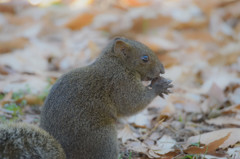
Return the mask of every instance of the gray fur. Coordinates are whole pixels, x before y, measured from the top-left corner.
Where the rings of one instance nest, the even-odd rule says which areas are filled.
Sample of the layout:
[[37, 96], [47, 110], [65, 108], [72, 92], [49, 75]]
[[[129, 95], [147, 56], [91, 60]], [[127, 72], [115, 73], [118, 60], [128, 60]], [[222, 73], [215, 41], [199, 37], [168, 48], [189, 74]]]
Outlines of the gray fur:
[[3, 159], [65, 159], [66, 157], [64, 152], [59, 143], [51, 136], [48, 133], [41, 129], [35, 126], [22, 123], [11, 123], [7, 124], [1, 124], [0, 127], [0, 158]]
[[[163, 66], [154, 53], [146, 46], [138, 42], [123, 38], [116, 38], [105, 48], [99, 58], [92, 64], [82, 68], [78, 68], [62, 76], [53, 86], [45, 102], [41, 115], [41, 121], [40, 126], [56, 138], [62, 146], [66, 154], [68, 159], [117, 159], [118, 155], [117, 142], [117, 135], [115, 125], [116, 121], [119, 117], [132, 115], [143, 109], [158, 95], [163, 93], [167, 94], [166, 91], [171, 85], [165, 78], [158, 79], [160, 73], [164, 73]], [[143, 86], [141, 80], [156, 79], [151, 88]], [[140, 58], [144, 55], [148, 55], [150, 59], [148, 63], [144, 63]]]

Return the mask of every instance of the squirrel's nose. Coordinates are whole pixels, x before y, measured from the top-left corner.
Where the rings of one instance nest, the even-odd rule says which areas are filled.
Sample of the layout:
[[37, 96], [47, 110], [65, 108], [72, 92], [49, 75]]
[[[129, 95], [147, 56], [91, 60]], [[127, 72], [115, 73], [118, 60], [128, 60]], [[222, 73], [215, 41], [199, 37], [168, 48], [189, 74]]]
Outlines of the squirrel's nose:
[[164, 66], [160, 63], [160, 68], [159, 66], [160, 70], [160, 74], [164, 74], [165, 72]]

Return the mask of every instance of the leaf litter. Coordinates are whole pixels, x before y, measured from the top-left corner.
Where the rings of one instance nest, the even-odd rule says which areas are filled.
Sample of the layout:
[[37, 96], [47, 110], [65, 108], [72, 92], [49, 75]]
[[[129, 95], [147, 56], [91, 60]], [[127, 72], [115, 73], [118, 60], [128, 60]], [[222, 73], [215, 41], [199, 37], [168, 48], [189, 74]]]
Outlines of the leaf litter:
[[157, 98], [143, 111], [129, 118], [125, 118], [118, 123], [118, 136], [120, 144], [120, 154], [122, 158], [181, 158], [192, 157], [215, 158], [239, 158], [240, 94], [240, 9], [239, 11], [240, 1], [236, 0], [213, 0], [208, 2], [200, 0], [163, 1], [153, 0], [122, 0], [116, 1], [106, 0], [100, 1], [96, 0], [76, 1], [40, 1], [35, 6], [31, 0], [26, 1], [11, 0], [0, 4], [0, 113], [1, 121], [10, 120], [24, 121], [30, 123], [39, 124], [39, 116], [42, 104], [48, 93], [50, 87], [60, 75], [74, 68], [84, 66], [94, 61], [108, 41], [115, 36], [123, 36], [137, 40], [149, 46], [163, 63], [166, 69], [165, 77], [171, 79], [174, 85], [173, 93], [163, 99]]

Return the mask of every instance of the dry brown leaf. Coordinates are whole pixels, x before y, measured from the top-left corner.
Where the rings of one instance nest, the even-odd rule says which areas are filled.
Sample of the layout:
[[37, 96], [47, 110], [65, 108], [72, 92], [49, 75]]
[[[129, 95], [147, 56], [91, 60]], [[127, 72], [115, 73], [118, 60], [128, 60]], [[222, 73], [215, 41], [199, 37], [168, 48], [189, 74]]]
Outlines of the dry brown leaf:
[[135, 19], [134, 19], [133, 23], [134, 22], [132, 27], [130, 31], [129, 29], [129, 32], [141, 33], [146, 31], [149, 30], [156, 28], [158, 28], [162, 26], [164, 26], [171, 23], [173, 21], [172, 17], [168, 16], [161, 15], [157, 15], [157, 17], [155, 18], [148, 18], [150, 19], [142, 17], [141, 16]]
[[151, 158], [159, 158], [161, 156], [157, 154], [152, 150], [151, 149], [149, 150], [148, 151], [147, 155]]
[[27, 95], [25, 95], [25, 96], [21, 98], [16, 101], [18, 103], [20, 103], [24, 100], [28, 101], [27, 102], [27, 104], [32, 105], [42, 105], [43, 103], [43, 99], [39, 98], [39, 96], [31, 94], [32, 95], [29, 94]]
[[228, 85], [224, 91], [226, 93], [231, 93], [235, 91], [236, 89], [240, 88], [240, 84], [236, 83], [230, 83], [232, 84]]
[[12, 73], [16, 72], [10, 67], [5, 65], [0, 65], [0, 74], [3, 75], [7, 75], [11, 73]]
[[169, 39], [164, 37], [165, 38], [161, 37], [156, 37], [154, 36], [150, 37], [142, 37], [138, 38], [138, 42], [139, 41], [151, 47], [152, 44], [154, 49], [154, 47], [158, 46], [159, 49], [155, 51], [158, 52], [167, 53], [169, 51], [173, 51], [179, 49], [179, 45], [173, 42]]
[[206, 27], [207, 24], [208, 26], [208, 21], [205, 19], [200, 19], [198, 20], [191, 20], [187, 22], [184, 23], [174, 22], [172, 25], [173, 28], [176, 29], [182, 30], [183, 29], [194, 29], [192, 28], [197, 29], [202, 29]]
[[7, 93], [1, 101], [0, 99], [0, 107], [2, 107], [7, 103], [11, 102], [12, 97], [13, 93], [12, 91], [11, 91]]
[[165, 68], [170, 68], [171, 67], [179, 64], [179, 60], [177, 58], [173, 57], [169, 54], [165, 53], [166, 54], [159, 54], [158, 56], [159, 58], [162, 62], [163, 63]]
[[163, 155], [161, 155], [161, 159], [172, 159], [179, 154], [180, 154], [180, 151], [178, 150], [174, 150], [176, 151], [169, 152]]
[[217, 54], [208, 60], [209, 64], [214, 65], [231, 65], [237, 62], [238, 58], [239, 56], [240, 58], [240, 52], [233, 52], [233, 53], [225, 55], [221, 54]]
[[46, 78], [41, 76], [21, 74], [15, 74], [13, 75], [9, 75], [5, 77], [5, 80], [0, 80], [0, 92], [8, 92], [10, 91], [17, 92], [21, 90], [27, 90], [28, 87], [31, 88], [31, 92], [36, 94], [42, 91], [48, 86], [48, 82]]
[[237, 88], [234, 92], [229, 94], [229, 96], [231, 103], [235, 104], [239, 104], [240, 102], [240, 97], [239, 99], [240, 95], [240, 88]]
[[121, 130], [118, 134], [118, 138], [122, 139], [122, 143], [124, 143], [128, 140], [130, 139], [135, 140], [137, 140], [137, 134], [136, 134], [133, 132], [128, 124], [127, 124], [123, 127], [125, 128]]
[[152, 3], [149, 1], [144, 0], [146, 1], [141, 0], [143, 1], [139, 0], [120, 0], [120, 3], [125, 7], [137, 7], [148, 6]]
[[0, 54], [3, 53], [7, 53], [16, 49], [22, 49], [24, 48], [27, 43], [28, 45], [29, 40], [25, 38], [21, 38], [21, 37], [19, 38], [13, 39], [9, 41], [0, 41]]
[[70, 6], [82, 6], [86, 7], [94, 4], [95, 2], [96, 4], [96, 0], [86, 0], [82, 1], [76, 0], [71, 0], [70, 4], [72, 5]]
[[171, 151], [173, 151], [173, 147], [175, 146], [176, 142], [176, 141], [169, 136], [168, 135], [164, 135], [162, 138], [157, 141], [156, 146], [151, 147], [152, 150], [157, 154], [158, 154], [162, 155], [167, 153]]
[[131, 123], [132, 126], [136, 128], [140, 128], [144, 129], [148, 128], [144, 125], [138, 125], [135, 123]]
[[89, 41], [88, 45], [89, 49], [90, 47], [91, 53], [90, 59], [92, 60], [96, 59], [96, 58], [100, 53], [101, 50], [100, 49], [93, 41]]
[[10, 14], [9, 14], [7, 15], [6, 16], [7, 22], [12, 25], [20, 26], [25, 25], [27, 24], [32, 25], [34, 22], [33, 18], [32, 18], [28, 16], [23, 16], [23, 17]]
[[35, 122], [40, 120], [39, 114], [34, 115], [36, 114], [32, 115], [34, 114], [26, 114], [24, 118], [22, 119], [22, 123], [23, 122], [31, 124], [37, 123]]
[[[237, 6], [235, 5], [239, 4], [239, 1], [237, 0], [225, 0], [221, 1], [218, 5], [218, 7], [224, 7], [230, 5]], [[238, 9], [238, 11], [239, 11], [239, 10]]]
[[216, 83], [217, 87], [220, 87], [221, 91], [225, 89], [225, 88], [233, 83], [240, 83], [240, 80], [235, 73], [231, 72], [225, 67], [214, 67], [208, 66], [203, 70], [202, 77], [203, 81], [204, 81], [200, 89], [202, 92], [207, 94], [212, 86], [213, 86], [213, 83]]
[[194, 40], [204, 42], [215, 42], [215, 40], [209, 32], [205, 31], [196, 31], [198, 32], [189, 30], [187, 31], [183, 34], [185, 38], [185, 39], [190, 40]]
[[213, 142], [224, 137], [230, 133], [231, 133], [228, 139], [222, 144], [218, 147], [223, 148], [223, 149], [233, 145], [238, 142], [240, 141], [240, 128], [226, 128], [228, 129], [223, 129], [210, 132], [195, 136], [189, 138], [185, 147], [187, 147], [193, 143], [197, 143], [199, 142], [203, 144], [208, 145]]
[[163, 119], [163, 118], [167, 119], [169, 116], [173, 115], [176, 111], [176, 107], [170, 102], [168, 102], [166, 106], [161, 110], [161, 115], [160, 113], [159, 119]]
[[211, 99], [212, 97], [212, 99], [217, 101], [215, 102], [223, 103], [226, 99], [226, 98], [222, 89], [215, 83], [213, 83], [210, 89], [208, 94]]
[[139, 141], [132, 141], [130, 142], [125, 146], [129, 148], [128, 149], [134, 150], [134, 151], [146, 154], [148, 154], [148, 150], [147, 146], [143, 143]]
[[239, 111], [240, 109], [240, 104], [236, 105], [232, 108], [235, 110]]
[[228, 133], [227, 135], [219, 139], [212, 142], [207, 145], [206, 145], [202, 148], [194, 146], [190, 147], [183, 151], [189, 154], [206, 154], [214, 152], [218, 147], [219, 149], [219, 146], [223, 144], [229, 137], [231, 133]]
[[73, 30], [79, 30], [88, 25], [92, 23], [93, 19], [95, 16], [95, 14], [93, 13], [85, 13], [81, 14], [72, 20], [70, 21], [66, 24], [65, 23], [65, 27], [69, 28]]
[[199, 0], [195, 0], [195, 2], [202, 10], [202, 11], [208, 15], [212, 13], [211, 12], [222, 2], [218, 0], [213, 0], [209, 1], [209, 3], [204, 2], [206, 1]]
[[2, 13], [6, 13], [15, 14], [15, 10], [13, 5], [7, 3], [3, 4], [5, 3], [1, 4], [0, 2], [0, 12]]
[[127, 118], [128, 123], [130, 123], [137, 127], [147, 127], [149, 128], [151, 124], [150, 125], [151, 120], [153, 117], [147, 115], [147, 110], [143, 110], [145, 111], [140, 112], [137, 114], [133, 116]]
[[179, 108], [179, 109], [183, 109], [185, 112], [200, 113], [201, 111], [201, 106], [199, 102], [199, 95], [195, 94], [193, 94], [189, 93], [188, 98], [186, 95], [184, 96], [177, 94], [179, 95], [171, 95], [170, 99], [173, 104], [177, 104]]
[[240, 104], [236, 104], [238, 105], [234, 105], [226, 108], [221, 111], [222, 114], [225, 115], [231, 114], [240, 113]]
[[240, 158], [240, 154], [239, 151], [240, 153], [240, 148], [238, 144], [237, 146], [236, 146], [233, 148], [229, 148], [227, 152], [228, 155], [231, 156], [232, 159], [239, 159]]
[[[162, 52], [162, 51], [159, 45], [152, 43], [145, 41], [147, 42], [142, 41], [142, 43], [143, 43], [149, 47], [149, 48], [155, 52]], [[165, 52], [165, 51], [164, 50], [164, 52]]]
[[[162, 119], [159, 119], [161, 120], [157, 122], [154, 126], [143, 138], [144, 139], [146, 139], [150, 137], [162, 123], [165, 119], [166, 118]], [[152, 135], [152, 137], [153, 137], [153, 136]]]
[[235, 118], [237, 117], [227, 116], [221, 116], [213, 119], [207, 120], [205, 121], [209, 124], [212, 124], [221, 126], [226, 125], [233, 125], [240, 126], [240, 119]]

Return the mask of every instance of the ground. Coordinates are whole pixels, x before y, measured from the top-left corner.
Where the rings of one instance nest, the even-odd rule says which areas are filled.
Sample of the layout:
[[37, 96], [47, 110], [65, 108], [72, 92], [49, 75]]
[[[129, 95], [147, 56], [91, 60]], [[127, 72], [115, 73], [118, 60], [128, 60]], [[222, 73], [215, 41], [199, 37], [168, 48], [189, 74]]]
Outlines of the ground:
[[4, 2], [0, 2], [0, 116], [1, 122], [10, 121], [20, 121], [38, 125], [42, 105], [51, 87], [60, 75], [74, 68], [87, 65], [94, 61], [104, 47], [113, 37], [122, 36], [142, 42], [153, 50], [164, 65], [165, 71], [164, 77], [172, 80], [174, 85], [173, 93], [163, 98], [158, 97], [143, 111], [133, 117], [121, 119], [118, 123], [118, 135], [120, 146], [120, 158], [240, 158], [239, 136], [240, 130], [240, 16], [240, 0], [213, 0], [209, 1], [203, 0], [121, 0], [117, 1], [109, 0], [100, 1], [96, 0], [53, 0], [46, 1], [22, 0], [11, 0]]

